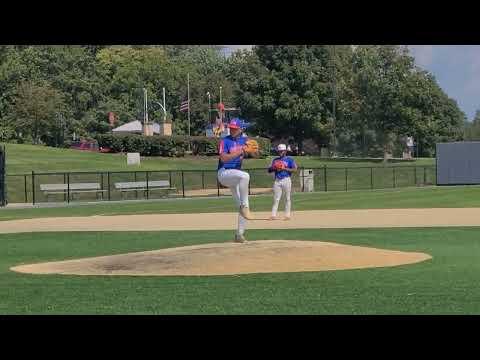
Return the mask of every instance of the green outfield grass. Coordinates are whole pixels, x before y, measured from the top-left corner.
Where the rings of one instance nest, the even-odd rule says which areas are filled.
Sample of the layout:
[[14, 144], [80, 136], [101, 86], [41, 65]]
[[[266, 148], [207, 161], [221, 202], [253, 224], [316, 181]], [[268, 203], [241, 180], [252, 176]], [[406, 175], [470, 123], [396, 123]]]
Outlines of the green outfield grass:
[[[189, 170], [216, 169], [217, 157], [194, 157], [174, 158], [154, 157], [142, 159], [142, 165], [133, 167], [126, 165], [126, 155], [116, 154], [105, 154], [67, 149], [63, 149], [40, 146], [17, 144], [6, 144], [7, 160], [7, 174], [18, 174], [31, 173], [32, 170], [37, 172], [88, 171], [106, 171], [155, 170]], [[323, 159], [313, 156], [295, 157], [299, 166], [308, 167], [322, 167], [326, 165], [330, 167], [384, 166], [380, 160], [357, 160]], [[390, 161], [388, 165], [422, 166], [435, 165], [435, 159], [420, 159], [413, 161]], [[245, 161], [245, 168], [264, 168], [269, 162], [271, 158], [266, 159], [253, 159]]]
[[[480, 186], [460, 186], [458, 187], [436, 187], [344, 192], [310, 193], [294, 193], [293, 198], [293, 210], [350, 209], [385, 208], [435, 208], [480, 207]], [[221, 212], [236, 211], [231, 196], [225, 196], [220, 198], [177, 199], [168, 200], [113, 203], [105, 203], [90, 205], [77, 205], [21, 209], [10, 208], [0, 209], [0, 220], [8, 220], [26, 218], [77, 216], [135, 214], [176, 213]], [[272, 195], [263, 195], [261, 196], [251, 196], [250, 201], [253, 211], [267, 211], [271, 209], [272, 201]]]
[[106, 233], [51, 233], [0, 235], [0, 314], [480, 314], [480, 290], [477, 285], [480, 266], [477, 255], [480, 251], [479, 228], [434, 229], [397, 229], [329, 230], [251, 230], [248, 237], [252, 240], [278, 239], [318, 240], [405, 251], [429, 252], [433, 259], [417, 264], [386, 268], [321, 272], [264, 274], [204, 277], [94, 277], [20, 274], [9, 271], [10, 267], [19, 264], [70, 259], [197, 244], [230, 241], [230, 232], [208, 231]]
[[[85, 182], [101, 183], [104, 189], [108, 189], [108, 182], [110, 178], [110, 195], [112, 200], [121, 200], [121, 194], [114, 189], [115, 182], [144, 181], [147, 175], [145, 171], [149, 171], [149, 180], [169, 180], [172, 186], [176, 187], [177, 193], [169, 196], [183, 196], [183, 190], [216, 189], [217, 185], [216, 175], [217, 157], [199, 157], [171, 158], [153, 157], [143, 159], [141, 166], [126, 166], [126, 155], [116, 154], [105, 154], [29, 145], [7, 144], [7, 196], [9, 203], [32, 202], [33, 197], [32, 184], [32, 170], [37, 173], [35, 180], [35, 194], [36, 202], [47, 202], [46, 198], [40, 190], [40, 184], [66, 183]], [[434, 159], [419, 159], [415, 161], [403, 161], [393, 160], [384, 165], [381, 160], [326, 159], [310, 156], [294, 158], [300, 167], [313, 168], [315, 176], [315, 190], [320, 191], [357, 190], [374, 188], [375, 189], [414, 186], [418, 184], [435, 185], [435, 175]], [[251, 188], [264, 188], [272, 186], [272, 176], [265, 170], [271, 161], [270, 157], [265, 159], [250, 159], [245, 161], [244, 168], [251, 172]], [[298, 191], [302, 188], [298, 174], [292, 177], [294, 188]], [[83, 201], [96, 200], [96, 193], [81, 194]], [[129, 199], [138, 198], [139, 193], [128, 193]], [[161, 197], [162, 193], [152, 192], [150, 198]], [[64, 195], [57, 195], [56, 201], [63, 201]], [[67, 176], [64, 172], [81, 172]], [[113, 171], [109, 178], [106, 174]]]
[[[375, 189], [389, 189], [407, 187], [413, 187], [417, 185], [431, 185], [436, 183], [436, 174], [435, 167], [416, 168], [408, 166], [395, 167], [355, 168], [346, 169], [331, 167], [313, 170], [314, 174], [314, 191], [337, 191]], [[37, 204], [47, 202], [47, 198], [40, 188], [41, 184], [69, 183], [100, 183], [106, 191], [110, 186], [110, 200], [122, 200], [122, 194], [115, 189], [115, 183], [119, 182], [140, 181], [145, 181], [147, 177], [147, 172], [114, 172], [112, 173], [103, 173], [39, 174], [35, 174], [35, 196]], [[212, 189], [210, 196], [217, 196], [217, 177], [216, 171], [191, 171], [148, 172], [148, 181], [167, 180], [177, 190], [169, 193], [168, 197], [182, 197], [184, 189], [187, 197], [190, 190]], [[7, 176], [7, 193], [9, 203], [32, 202], [33, 197], [32, 186], [32, 176]], [[250, 170], [250, 188], [272, 188], [273, 178], [265, 169], [255, 170]], [[301, 178], [297, 172], [292, 177], [292, 186], [295, 191], [300, 192], [302, 188]], [[96, 201], [96, 193], [85, 193], [79, 199], [83, 201]], [[146, 196], [141, 192], [130, 192], [125, 199], [141, 199]], [[164, 193], [152, 190], [149, 195], [150, 199], [162, 197]], [[67, 198], [59, 193], [53, 201], [62, 202]], [[106, 199], [108, 194], [104, 193]]]

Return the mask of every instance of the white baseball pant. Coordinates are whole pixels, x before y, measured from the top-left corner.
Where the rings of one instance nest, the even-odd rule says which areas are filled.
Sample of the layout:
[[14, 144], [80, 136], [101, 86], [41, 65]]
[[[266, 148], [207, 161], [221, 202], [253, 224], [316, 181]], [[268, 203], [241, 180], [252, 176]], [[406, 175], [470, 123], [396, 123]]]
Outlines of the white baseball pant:
[[[249, 207], [249, 200], [248, 198], [250, 177], [248, 173], [240, 170], [234, 169], [220, 169], [217, 175], [218, 181], [224, 186], [228, 187], [231, 191], [234, 199], [238, 207], [243, 206]], [[239, 212], [238, 218], [237, 235], [243, 235], [245, 231], [247, 221]]]
[[276, 218], [281, 197], [283, 192], [285, 195], [285, 216], [290, 218], [291, 214], [291, 177], [287, 177], [280, 180], [276, 179], [273, 185], [274, 200], [272, 210], [272, 216]]

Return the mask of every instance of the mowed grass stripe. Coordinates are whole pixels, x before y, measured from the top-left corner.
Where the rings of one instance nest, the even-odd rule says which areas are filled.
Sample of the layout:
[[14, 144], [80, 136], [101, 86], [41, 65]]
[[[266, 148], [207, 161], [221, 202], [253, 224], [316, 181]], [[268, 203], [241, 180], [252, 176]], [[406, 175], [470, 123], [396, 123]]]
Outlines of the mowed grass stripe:
[[[371, 191], [361, 191], [326, 193], [293, 193], [293, 210], [306, 210], [390, 208], [447, 208], [480, 207], [480, 186], [463, 186], [461, 187], [446, 187], [412, 188]], [[237, 211], [231, 196], [219, 198], [185, 199], [158, 201], [111, 203], [106, 202], [101, 204], [54, 207], [45, 207], [21, 209], [9, 208], [0, 210], [0, 221], [28, 218], [105, 215], [139, 214], [174, 213], [227, 212]], [[255, 211], [270, 211], [272, 204], [272, 195], [263, 195], [261, 196], [252, 196], [250, 200], [251, 208]], [[283, 211], [283, 199], [279, 208]]]
[[20, 274], [9, 271], [12, 265], [149, 250], [178, 246], [231, 241], [231, 233], [222, 231], [146, 232], [106, 233], [69, 233], [0, 235], [0, 313], [5, 314], [480, 314], [480, 291], [477, 286], [480, 263], [476, 254], [480, 252], [479, 230], [474, 228], [438, 229], [433, 228], [417, 229], [308, 230], [266, 230], [248, 231], [251, 240], [275, 239], [319, 240], [404, 251], [426, 252], [434, 257], [430, 260], [412, 265], [371, 269], [324, 272], [261, 274], [205, 277], [94, 277]]

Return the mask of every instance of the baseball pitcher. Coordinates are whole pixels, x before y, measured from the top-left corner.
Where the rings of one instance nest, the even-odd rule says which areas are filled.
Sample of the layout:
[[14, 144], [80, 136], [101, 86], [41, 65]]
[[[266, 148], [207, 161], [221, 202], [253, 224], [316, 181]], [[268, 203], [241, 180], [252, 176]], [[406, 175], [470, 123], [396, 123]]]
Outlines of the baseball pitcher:
[[287, 148], [285, 144], [279, 144], [277, 148], [279, 155], [279, 157], [274, 158], [268, 170], [269, 173], [274, 173], [275, 178], [273, 186], [273, 190], [274, 198], [271, 217], [270, 220], [278, 220], [277, 214], [279, 203], [283, 192], [285, 195], [285, 215], [284, 220], [290, 220], [291, 216], [291, 173], [297, 171], [297, 166], [293, 158], [286, 156]]
[[254, 157], [258, 155], [258, 143], [254, 140], [242, 135], [242, 128], [239, 118], [234, 118], [229, 123], [230, 134], [221, 140], [219, 146], [219, 157], [217, 178], [220, 184], [227, 187], [231, 190], [234, 200], [239, 208], [238, 225], [235, 237], [235, 242], [247, 242], [244, 236], [246, 224], [246, 220], [252, 220], [254, 218], [249, 209], [249, 199], [248, 197], [250, 177], [248, 173], [241, 170], [242, 162], [244, 158], [247, 154]]

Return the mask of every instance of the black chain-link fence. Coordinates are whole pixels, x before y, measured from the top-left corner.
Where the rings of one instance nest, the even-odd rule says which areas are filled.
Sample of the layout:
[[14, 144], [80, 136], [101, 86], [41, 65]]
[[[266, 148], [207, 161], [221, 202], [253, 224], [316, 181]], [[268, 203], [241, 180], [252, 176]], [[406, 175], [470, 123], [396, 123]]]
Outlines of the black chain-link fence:
[[0, 206], [5, 206], [7, 201], [6, 196], [6, 182], [5, 178], [6, 172], [5, 168], [6, 166], [5, 152], [5, 148], [0, 146]]
[[[217, 172], [213, 170], [173, 170], [169, 171], [93, 172], [32, 173], [6, 176], [6, 186], [8, 190], [8, 203], [32, 203], [125, 200], [197, 197], [214, 197], [230, 195], [230, 190], [217, 183]], [[364, 190], [436, 185], [436, 166], [397, 166], [395, 167], [371, 167], [337, 168], [329, 167], [300, 169], [292, 175], [292, 189], [296, 192], [312, 192]], [[254, 195], [271, 193], [273, 183], [273, 175], [262, 169], [245, 169], [250, 175], [250, 194]]]

